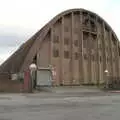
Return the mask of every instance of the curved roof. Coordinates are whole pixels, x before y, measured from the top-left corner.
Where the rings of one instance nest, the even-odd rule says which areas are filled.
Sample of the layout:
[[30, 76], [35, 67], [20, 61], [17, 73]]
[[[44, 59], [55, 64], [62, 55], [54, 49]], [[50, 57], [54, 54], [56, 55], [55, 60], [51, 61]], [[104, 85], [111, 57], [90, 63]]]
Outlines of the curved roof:
[[112, 29], [107, 22], [98, 15], [97, 14], [87, 10], [83, 9], [71, 9], [66, 11], [65, 11], [61, 13], [56, 16], [41, 29], [32, 37], [25, 43], [10, 57], [0, 66], [0, 72], [8, 72], [12, 71], [14, 72], [18, 72], [27, 68], [31, 63], [34, 56], [40, 48], [41, 47], [41, 43], [42, 43], [45, 37], [51, 28], [56, 22], [58, 20], [63, 16], [70, 13], [80, 11], [84, 12], [83, 11], [93, 14], [103, 21], [109, 28], [112, 32], [116, 39], [117, 41], [118, 39], [116, 35]]

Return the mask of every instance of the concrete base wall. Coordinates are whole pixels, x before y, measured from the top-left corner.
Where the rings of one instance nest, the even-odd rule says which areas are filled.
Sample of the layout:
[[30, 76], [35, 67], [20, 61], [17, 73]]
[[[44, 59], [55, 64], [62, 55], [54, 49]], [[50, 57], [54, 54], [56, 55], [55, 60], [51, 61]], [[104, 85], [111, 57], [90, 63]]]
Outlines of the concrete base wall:
[[10, 74], [6, 73], [0, 73], [0, 92], [11, 92], [15, 93], [18, 92], [16, 93], [21, 92], [22, 87], [22, 83], [21, 83], [18, 81], [14, 81], [10, 80]]

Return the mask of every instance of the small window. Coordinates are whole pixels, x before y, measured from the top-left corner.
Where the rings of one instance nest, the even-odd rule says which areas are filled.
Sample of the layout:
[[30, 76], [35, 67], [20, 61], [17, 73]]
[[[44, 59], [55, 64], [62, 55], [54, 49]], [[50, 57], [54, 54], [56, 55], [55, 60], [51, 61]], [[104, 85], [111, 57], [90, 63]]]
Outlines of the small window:
[[116, 51], [116, 47], [114, 47], [114, 51], [116, 54], [117, 49]]
[[88, 17], [84, 17], [83, 21], [83, 25], [88, 26], [89, 26], [89, 18]]
[[74, 33], [77, 33], [75, 34], [79, 33], [79, 29], [78, 28], [74, 28]]
[[64, 38], [64, 43], [65, 45], [69, 45], [69, 38]]
[[95, 56], [93, 55], [91, 55], [91, 60], [94, 61], [95, 61]]
[[76, 51], [75, 53], [75, 60], [78, 60], [79, 59], [79, 55]]
[[107, 45], [106, 50], [108, 53], [109, 51], [109, 47]]
[[102, 50], [102, 46], [103, 45], [99, 44], [99, 49]]
[[90, 16], [90, 17], [93, 21], [94, 18], [95, 21], [95, 15], [91, 13]]
[[79, 45], [77, 44], [79, 44], [77, 39], [76, 41], [75, 39], [74, 44], [77, 48]]
[[88, 40], [89, 38], [89, 33], [84, 31], [83, 34], [83, 40]]
[[96, 26], [94, 22], [95, 21], [90, 21], [91, 28], [94, 33], [96, 30]]
[[117, 61], [115, 60], [117, 59], [113, 58], [113, 62]]
[[102, 62], [102, 57], [100, 55], [99, 58], [100, 62]]
[[118, 47], [119, 57], [120, 55], [120, 47]]
[[69, 31], [69, 27], [67, 26], [65, 26], [64, 29], [65, 32], [68, 32]]
[[59, 43], [59, 36], [55, 35], [53, 38], [53, 42], [55, 43]]
[[33, 63], [36, 63], [37, 61], [37, 55], [35, 55], [33, 59]]
[[107, 62], [109, 62], [109, 57], [106, 58]]
[[87, 60], [87, 56], [88, 55], [84, 54], [84, 59]]
[[88, 14], [88, 12], [84, 11], [82, 12], [84, 16], [87, 16]]
[[93, 41], [97, 39], [97, 35], [95, 34], [91, 34], [92, 39]]
[[64, 58], [67, 58], [68, 60], [69, 56], [69, 51], [64, 51]]
[[59, 57], [59, 50], [58, 49], [54, 49], [53, 52], [53, 56], [55, 57]]

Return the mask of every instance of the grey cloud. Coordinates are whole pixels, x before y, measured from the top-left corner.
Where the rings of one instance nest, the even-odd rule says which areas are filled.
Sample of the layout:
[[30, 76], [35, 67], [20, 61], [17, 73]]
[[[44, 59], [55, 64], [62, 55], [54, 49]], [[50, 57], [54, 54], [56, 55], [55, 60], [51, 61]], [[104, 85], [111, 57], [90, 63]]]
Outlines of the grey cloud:
[[19, 45], [24, 41], [25, 37], [24, 36], [10, 35], [0, 35], [0, 46], [3, 46], [1, 47], [6, 46], [14, 46]]
[[18, 27], [14, 27], [8, 26], [0, 25], [0, 47], [3, 46], [1, 47], [6, 46], [16, 46], [17, 45], [18, 46], [24, 42], [30, 37], [34, 30], [33, 31], [31, 30], [26, 29]]
[[19, 47], [20, 46], [0, 46], [0, 64], [3, 62], [16, 51]]
[[3, 34], [7, 34], [5, 33], [10, 34], [24, 35], [28, 35], [30, 34], [35, 30], [31, 29], [25, 28], [19, 26], [15, 26], [1, 25], [0, 23], [0, 35], [2, 33]]
[[31, 37], [37, 30], [33, 29], [34, 30], [21, 28], [19, 27], [15, 27], [0, 25], [0, 64], [16, 51], [22, 43], [23, 43]]
[[15, 52], [21, 44], [27, 40], [29, 36], [25, 33], [19, 29], [13, 27], [9, 27], [3, 26], [0, 25], [0, 64], [4, 62], [7, 58]]

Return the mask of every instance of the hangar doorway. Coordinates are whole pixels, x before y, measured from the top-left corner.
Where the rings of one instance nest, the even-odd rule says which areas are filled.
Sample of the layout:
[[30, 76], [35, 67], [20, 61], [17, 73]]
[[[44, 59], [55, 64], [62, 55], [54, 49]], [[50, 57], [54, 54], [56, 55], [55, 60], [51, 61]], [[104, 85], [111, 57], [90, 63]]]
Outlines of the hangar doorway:
[[37, 70], [36, 75], [36, 85], [37, 89], [39, 87], [51, 87], [52, 85], [52, 73], [50, 69], [48, 68], [41, 68]]

